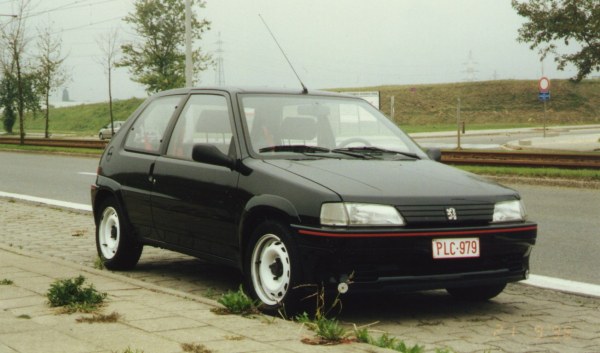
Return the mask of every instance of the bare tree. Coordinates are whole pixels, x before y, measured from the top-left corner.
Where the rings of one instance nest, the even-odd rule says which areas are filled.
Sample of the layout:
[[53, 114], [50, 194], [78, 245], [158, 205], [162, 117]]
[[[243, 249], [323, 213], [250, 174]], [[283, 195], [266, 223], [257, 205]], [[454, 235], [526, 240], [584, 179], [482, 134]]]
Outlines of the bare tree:
[[115, 28], [97, 38], [97, 43], [102, 53], [102, 57], [98, 59], [99, 62], [104, 68], [108, 78], [108, 87], [109, 109], [111, 132], [114, 136], [114, 128], [113, 124], [114, 120], [113, 114], [112, 95], [112, 72], [115, 67], [117, 59], [120, 49], [119, 42], [118, 29]]
[[40, 31], [37, 44], [38, 52], [37, 56], [39, 72], [39, 89], [45, 100], [45, 138], [49, 138], [49, 112], [50, 108], [49, 101], [49, 97], [52, 91], [64, 84], [68, 80], [68, 76], [63, 66], [66, 56], [62, 56], [62, 39], [59, 37], [54, 37], [50, 27], [46, 27], [44, 30]]
[[20, 142], [23, 146], [25, 137], [24, 120], [24, 112], [28, 106], [35, 106], [37, 102], [30, 101], [32, 97], [29, 93], [31, 87], [30, 73], [28, 73], [27, 60], [25, 56], [27, 46], [29, 41], [25, 34], [25, 21], [28, 16], [31, 0], [20, 0], [17, 4], [14, 13], [18, 16], [1, 29], [0, 36], [1, 45], [6, 51], [5, 63], [4, 68], [10, 68], [10, 72], [4, 71], [5, 76], [10, 75], [14, 80], [16, 88], [15, 92], [16, 108], [18, 114], [20, 138]]

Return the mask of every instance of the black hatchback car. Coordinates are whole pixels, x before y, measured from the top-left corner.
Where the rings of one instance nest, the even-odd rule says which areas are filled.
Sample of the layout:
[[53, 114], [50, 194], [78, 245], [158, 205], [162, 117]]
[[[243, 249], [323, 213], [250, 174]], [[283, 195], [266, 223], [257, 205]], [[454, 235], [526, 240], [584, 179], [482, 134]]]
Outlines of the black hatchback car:
[[484, 300], [498, 295], [508, 283], [528, 277], [529, 256], [536, 239], [537, 225], [528, 221], [518, 192], [437, 162], [440, 151], [424, 152], [390, 120], [362, 99], [335, 93], [221, 88], [167, 90], [146, 100], [129, 118], [105, 150], [99, 164], [97, 180], [92, 190], [97, 252], [108, 269], [125, 270], [136, 266], [145, 245], [157, 246], [238, 268], [244, 273], [249, 294], [262, 303], [263, 310], [273, 312], [283, 306], [293, 311], [310, 283], [341, 291], [446, 289], [451, 294], [465, 299]]

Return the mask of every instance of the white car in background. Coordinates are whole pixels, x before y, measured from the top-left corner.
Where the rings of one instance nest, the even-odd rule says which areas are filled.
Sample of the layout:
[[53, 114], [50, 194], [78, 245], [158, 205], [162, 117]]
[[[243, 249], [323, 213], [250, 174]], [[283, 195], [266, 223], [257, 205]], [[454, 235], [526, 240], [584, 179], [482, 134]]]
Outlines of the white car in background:
[[[98, 136], [100, 140], [109, 139], [112, 137], [112, 133], [111, 124], [109, 123], [103, 127], [99, 130], [99, 132]], [[124, 121], [113, 121], [114, 132], [116, 133], [121, 127], [123, 125]]]

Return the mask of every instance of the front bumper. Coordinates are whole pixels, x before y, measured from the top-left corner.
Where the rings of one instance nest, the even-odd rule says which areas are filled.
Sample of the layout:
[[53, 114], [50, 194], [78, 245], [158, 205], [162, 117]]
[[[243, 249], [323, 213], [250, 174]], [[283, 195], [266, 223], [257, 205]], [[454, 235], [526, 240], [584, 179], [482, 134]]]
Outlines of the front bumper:
[[[350, 290], [357, 291], [403, 290], [407, 291], [496, 284], [518, 281], [526, 278], [529, 268], [529, 257], [537, 235], [537, 224], [529, 222], [524, 223], [460, 228], [408, 229], [381, 230], [373, 229], [326, 229], [295, 226], [297, 243], [302, 257], [303, 269], [306, 280], [310, 283], [333, 285], [350, 279]], [[480, 257], [474, 258], [433, 259], [432, 240], [442, 238], [463, 238], [480, 238]]]

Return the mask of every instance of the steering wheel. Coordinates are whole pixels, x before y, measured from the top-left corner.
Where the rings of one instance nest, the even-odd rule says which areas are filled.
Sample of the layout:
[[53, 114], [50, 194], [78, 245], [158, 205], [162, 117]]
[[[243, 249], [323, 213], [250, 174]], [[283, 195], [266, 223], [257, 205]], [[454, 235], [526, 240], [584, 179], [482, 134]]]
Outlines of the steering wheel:
[[337, 146], [337, 148], [343, 148], [353, 143], [361, 143], [366, 146], [369, 147], [373, 145], [367, 140], [363, 138], [357, 137], [352, 137], [354, 138], [349, 138], [340, 142]]

